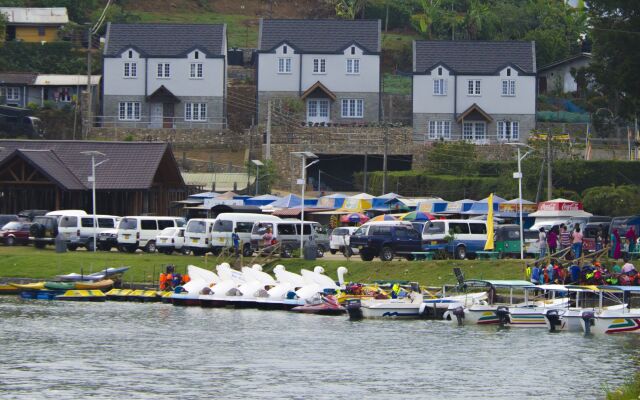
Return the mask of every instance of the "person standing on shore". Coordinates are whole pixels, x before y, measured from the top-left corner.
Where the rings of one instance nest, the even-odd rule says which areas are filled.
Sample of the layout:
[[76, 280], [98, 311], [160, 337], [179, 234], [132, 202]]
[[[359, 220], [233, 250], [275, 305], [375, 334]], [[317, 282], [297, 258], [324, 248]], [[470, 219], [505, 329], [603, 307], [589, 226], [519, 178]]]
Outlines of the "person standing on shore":
[[611, 235], [611, 254], [612, 258], [616, 259], [616, 260], [621, 258], [621, 239], [619, 234], [618, 229], [613, 229], [613, 231]]
[[583, 234], [580, 231], [580, 227], [577, 223], [574, 231], [572, 235], [572, 248], [574, 255], [575, 258], [580, 258], [582, 251]]
[[628, 242], [628, 253], [634, 253], [635, 251], [636, 242], [638, 238], [633, 226], [631, 226], [626, 233], [625, 236]]
[[567, 225], [561, 224], [560, 227], [561, 230], [560, 235], [560, 248], [563, 250], [571, 246], [571, 235], [566, 226]]
[[546, 254], [546, 250], [547, 244], [545, 229], [544, 228], [540, 228], [539, 235], [539, 242], [538, 240], [539, 248], [539, 258], [544, 258]]
[[549, 250], [549, 254], [553, 254], [556, 253], [558, 240], [557, 227], [552, 227], [549, 232], [547, 236], [547, 242]]

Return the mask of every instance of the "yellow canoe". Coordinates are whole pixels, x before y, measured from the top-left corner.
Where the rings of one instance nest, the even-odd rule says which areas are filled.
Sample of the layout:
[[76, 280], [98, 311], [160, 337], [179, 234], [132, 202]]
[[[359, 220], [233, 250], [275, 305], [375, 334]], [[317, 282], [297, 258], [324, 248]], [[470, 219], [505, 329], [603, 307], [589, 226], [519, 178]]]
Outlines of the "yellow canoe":
[[17, 294], [19, 291], [17, 287], [8, 284], [6, 285], [2, 284], [1, 286], [0, 284], [0, 295], [3, 294]]
[[19, 289], [26, 290], [41, 290], [45, 288], [45, 282], [37, 282], [33, 283], [23, 284], [13, 283], [9, 283], [9, 285]]
[[103, 280], [95, 282], [77, 282], [75, 287], [79, 290], [105, 290], [111, 288], [114, 284], [113, 280], [107, 279], [108, 280]]

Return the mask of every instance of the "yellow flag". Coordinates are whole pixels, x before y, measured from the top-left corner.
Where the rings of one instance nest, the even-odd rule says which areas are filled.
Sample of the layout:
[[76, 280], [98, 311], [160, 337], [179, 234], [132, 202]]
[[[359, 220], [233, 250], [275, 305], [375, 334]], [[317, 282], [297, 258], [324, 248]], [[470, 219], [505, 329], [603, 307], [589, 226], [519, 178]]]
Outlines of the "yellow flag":
[[493, 193], [491, 193], [488, 199], [488, 211], [486, 224], [487, 228], [487, 239], [484, 248], [485, 251], [494, 250], [494, 230], [493, 223], [494, 225], [493, 216]]

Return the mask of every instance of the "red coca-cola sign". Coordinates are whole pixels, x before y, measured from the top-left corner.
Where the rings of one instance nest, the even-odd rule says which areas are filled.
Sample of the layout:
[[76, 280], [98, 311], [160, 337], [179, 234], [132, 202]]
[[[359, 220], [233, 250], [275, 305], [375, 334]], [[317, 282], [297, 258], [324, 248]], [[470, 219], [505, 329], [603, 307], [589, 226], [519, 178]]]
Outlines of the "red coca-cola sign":
[[565, 201], [567, 202], [559, 201], [550, 201], [548, 202], [542, 202], [538, 204], [538, 211], [576, 211], [583, 210], [583, 206], [581, 202]]

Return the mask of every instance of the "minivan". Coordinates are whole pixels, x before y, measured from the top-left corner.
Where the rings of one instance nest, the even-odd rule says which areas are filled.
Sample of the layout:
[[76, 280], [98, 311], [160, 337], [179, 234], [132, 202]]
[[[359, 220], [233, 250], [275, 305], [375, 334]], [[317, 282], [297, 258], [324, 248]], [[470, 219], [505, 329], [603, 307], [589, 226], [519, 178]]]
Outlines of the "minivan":
[[58, 222], [58, 231], [63, 234], [69, 250], [74, 251], [79, 247], [85, 247], [88, 251], [93, 251], [94, 241], [94, 230], [96, 237], [96, 242], [100, 233], [108, 229], [114, 229], [120, 217], [108, 215], [96, 215], [96, 225], [95, 229], [93, 215], [62, 215]]
[[422, 237], [427, 251], [444, 251], [453, 255], [456, 259], [475, 258], [475, 252], [483, 250], [487, 239], [487, 232], [486, 221], [476, 220], [452, 219], [448, 220], [436, 220], [425, 223], [422, 233]]
[[218, 215], [213, 226], [211, 234], [211, 250], [214, 254], [218, 254], [225, 248], [229, 248], [233, 247], [231, 236], [235, 229], [240, 239], [243, 256], [248, 257], [252, 255], [253, 251], [251, 247], [251, 233], [255, 222], [262, 221], [282, 221], [279, 217], [264, 214], [242, 213], [223, 213]]
[[119, 251], [133, 253], [139, 248], [146, 252], [152, 253], [156, 251], [156, 246], [155, 239], [163, 229], [171, 227], [180, 227], [184, 226], [185, 222], [184, 218], [164, 216], [160, 217], [152, 216], [129, 216], [123, 218], [118, 225], [117, 242]]
[[284, 219], [279, 221], [266, 221], [262, 220], [255, 222], [251, 234], [251, 246], [253, 251], [257, 251], [261, 247], [263, 247], [262, 238], [266, 231], [270, 229], [272, 233], [272, 239], [280, 243], [280, 255], [285, 258], [291, 257], [294, 250], [300, 248], [300, 226], [303, 224], [303, 240], [307, 242], [312, 234], [317, 247], [317, 257], [323, 257], [325, 252], [329, 249], [329, 239], [325, 228], [317, 222], [311, 221], [304, 221], [304, 224], [300, 220], [290, 219]]
[[208, 252], [212, 251], [211, 242], [211, 231], [216, 220], [207, 218], [193, 218], [188, 221], [185, 231], [185, 248], [191, 251], [194, 255], [201, 256]]

